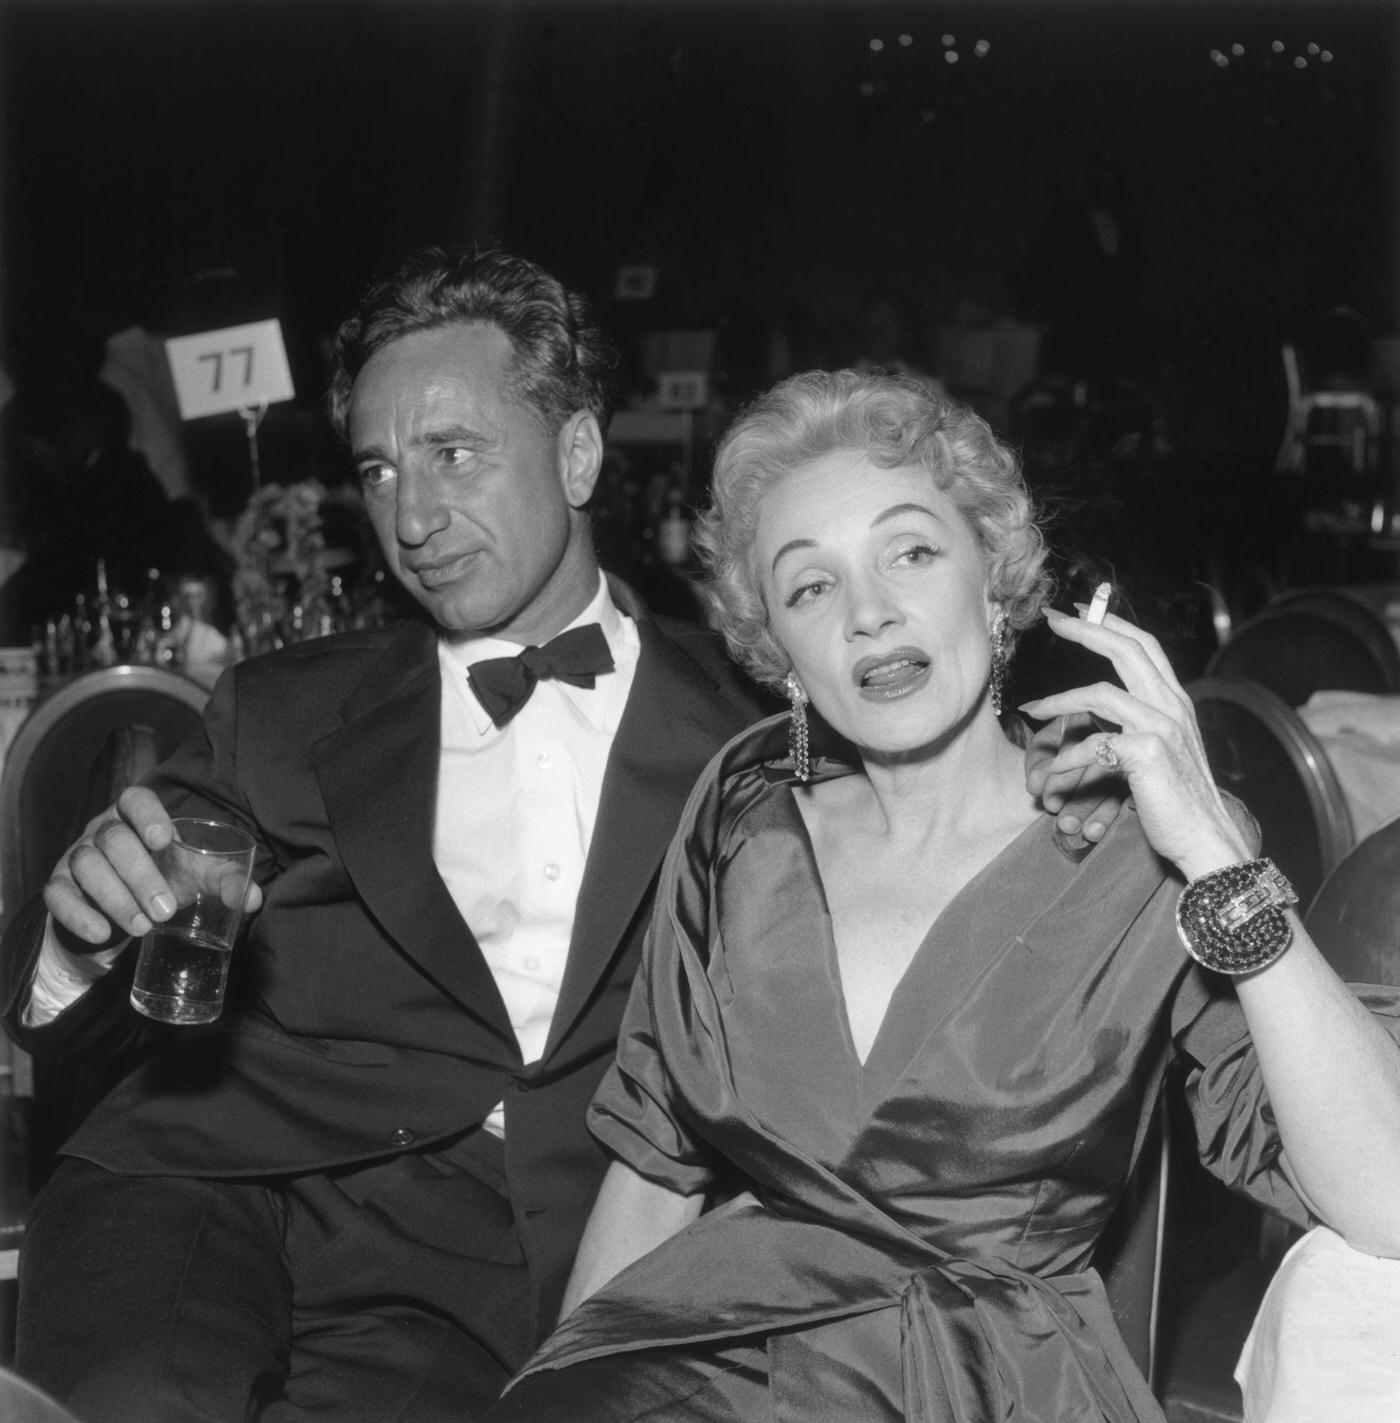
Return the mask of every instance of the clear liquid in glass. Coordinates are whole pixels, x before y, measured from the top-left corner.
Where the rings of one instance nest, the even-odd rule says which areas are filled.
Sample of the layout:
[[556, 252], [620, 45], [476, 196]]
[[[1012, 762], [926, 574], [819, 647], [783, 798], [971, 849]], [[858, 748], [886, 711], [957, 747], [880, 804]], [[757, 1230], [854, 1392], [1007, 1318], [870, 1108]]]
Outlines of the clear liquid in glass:
[[176, 929], [159, 926], [144, 936], [131, 1004], [144, 1014], [161, 1022], [190, 1025], [213, 1022], [221, 1013], [230, 957], [229, 946], [200, 930]]

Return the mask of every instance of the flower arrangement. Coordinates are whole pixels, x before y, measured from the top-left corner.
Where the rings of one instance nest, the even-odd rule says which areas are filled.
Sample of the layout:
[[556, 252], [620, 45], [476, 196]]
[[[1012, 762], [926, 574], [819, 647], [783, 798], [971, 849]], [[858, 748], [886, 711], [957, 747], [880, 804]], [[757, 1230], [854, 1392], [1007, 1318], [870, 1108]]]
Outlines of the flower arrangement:
[[[351, 488], [328, 488], [316, 479], [309, 479], [286, 485], [268, 485], [255, 492], [232, 530], [231, 545], [236, 564], [233, 585], [236, 623], [246, 652], [256, 653], [351, 625], [351, 592], [335, 569], [364, 564], [373, 539], [358, 491]], [[327, 521], [336, 528], [336, 545], [327, 546]], [[363, 615], [353, 619], [363, 625]]]

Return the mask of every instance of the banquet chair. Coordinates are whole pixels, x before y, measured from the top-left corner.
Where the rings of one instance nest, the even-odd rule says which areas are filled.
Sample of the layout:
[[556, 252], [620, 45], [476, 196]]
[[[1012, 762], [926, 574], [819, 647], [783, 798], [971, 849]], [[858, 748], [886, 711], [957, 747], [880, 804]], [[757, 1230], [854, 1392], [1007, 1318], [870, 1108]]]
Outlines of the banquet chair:
[[1274, 692], [1255, 681], [1207, 677], [1188, 684], [1186, 690], [1194, 705], [1209, 763], [1219, 785], [1242, 800], [1260, 825], [1264, 852], [1273, 858], [1294, 885], [1304, 907], [1351, 847], [1354, 839], [1351, 817], [1340, 784], [1319, 742], [1297, 713]]
[[1342, 612], [1338, 603], [1326, 607], [1317, 600], [1273, 603], [1241, 625], [1207, 662], [1203, 676], [1210, 679], [1249, 679], [1271, 689], [1291, 707], [1301, 707], [1315, 691], [1342, 690], [1382, 694], [1400, 691], [1400, 673], [1393, 643], [1381, 644], [1371, 624], [1364, 625], [1353, 608]]
[[[1199, 1278], [1171, 1282], [1162, 1350], [1163, 1400], [1169, 1423], [1234, 1423], [1242, 1416], [1239, 1392], [1231, 1371], [1272, 1273], [1296, 1233], [1282, 1221], [1228, 1191], [1191, 1160], [1185, 1149], [1175, 1154], [1171, 1190], [1174, 1215], [1169, 1225], [1169, 1255], [1216, 1251], [1220, 1259], [1193, 1262]], [[1340, 786], [1320, 744], [1295, 711], [1267, 687], [1248, 680], [1206, 678], [1188, 684], [1210, 764], [1218, 784], [1238, 797], [1259, 822], [1263, 848], [1289, 877], [1305, 907], [1353, 846], [1351, 819]]]
[[0, 901], [7, 916], [41, 887], [58, 856], [94, 814], [200, 728], [208, 691], [194, 681], [161, 668], [124, 665], [88, 672], [57, 688], [35, 706], [18, 729], [5, 757], [0, 783]]
[[1274, 595], [1265, 606], [1269, 609], [1311, 614], [1343, 624], [1370, 652], [1386, 679], [1388, 692], [1400, 692], [1400, 648], [1383, 611], [1375, 602], [1350, 588], [1327, 586], [1304, 586], [1285, 589]]
[[1094, 1263], [1102, 1278], [1115, 1321], [1131, 1356], [1151, 1386], [1155, 1386], [1158, 1361], [1158, 1343], [1169, 1164], [1168, 1115], [1165, 1099], [1158, 1106], [1154, 1124], [1126, 1192], [1110, 1220], [1096, 1250]]
[[1317, 448], [1336, 448], [1346, 453], [1354, 474], [1366, 474], [1375, 468], [1381, 425], [1381, 409], [1373, 394], [1362, 388], [1308, 388], [1302, 355], [1296, 345], [1283, 344], [1282, 355], [1288, 401], [1285, 430], [1275, 465], [1279, 472], [1306, 473], [1309, 450]]
[[1232, 1372], [1276, 1267], [1296, 1233], [1290, 1225], [1223, 1185], [1200, 1163], [1190, 1116], [1174, 1101], [1168, 1127], [1168, 1206], [1163, 1231], [1163, 1259], [1154, 1390], [1170, 1423], [1242, 1423], [1242, 1398]]
[[1394, 819], [1359, 842], [1329, 874], [1304, 916], [1307, 929], [1334, 970], [1346, 981], [1400, 987], [1400, 818]]
[[[0, 780], [0, 906], [8, 917], [41, 888], [58, 858], [91, 818], [200, 728], [208, 691], [193, 681], [165, 669], [124, 665], [86, 673], [55, 689], [31, 710], [8, 747]], [[55, 1151], [111, 1081], [120, 1064], [89, 1055], [71, 1063], [34, 1063], [34, 1095], [25, 1150], [29, 1185], [36, 1189], [51, 1169]]]
[[6, 1423], [80, 1423], [76, 1417], [52, 1398], [7, 1368], [0, 1367], [0, 1418]]

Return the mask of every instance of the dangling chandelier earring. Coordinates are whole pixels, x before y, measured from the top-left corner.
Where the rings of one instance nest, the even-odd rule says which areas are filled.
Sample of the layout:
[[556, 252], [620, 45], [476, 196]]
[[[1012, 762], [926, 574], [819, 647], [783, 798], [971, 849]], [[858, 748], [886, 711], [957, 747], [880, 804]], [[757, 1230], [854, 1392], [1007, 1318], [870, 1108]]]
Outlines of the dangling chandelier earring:
[[809, 780], [811, 772], [809, 749], [809, 731], [806, 709], [808, 699], [795, 674], [790, 671], [786, 679], [786, 689], [791, 705], [788, 740], [789, 753], [797, 779], [804, 783]]
[[989, 694], [994, 714], [999, 717], [1002, 713], [1003, 697], [1007, 671], [1006, 633], [1007, 615], [1003, 609], [999, 609], [994, 617], [990, 636], [991, 646], [991, 660], [989, 684]]

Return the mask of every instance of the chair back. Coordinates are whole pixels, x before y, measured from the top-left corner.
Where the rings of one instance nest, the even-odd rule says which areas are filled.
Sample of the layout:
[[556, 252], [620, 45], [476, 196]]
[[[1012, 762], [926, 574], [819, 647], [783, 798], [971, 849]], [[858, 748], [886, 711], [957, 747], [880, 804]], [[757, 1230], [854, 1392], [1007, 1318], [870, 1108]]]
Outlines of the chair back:
[[1328, 875], [1305, 915], [1306, 927], [1335, 971], [1347, 981], [1400, 987], [1400, 817], [1386, 824], [1358, 843]]
[[1370, 623], [1364, 625], [1354, 608], [1340, 613], [1338, 604], [1325, 607], [1316, 602], [1297, 607], [1287, 602], [1267, 607], [1238, 628], [1228, 642], [1213, 654], [1204, 670], [1206, 679], [1249, 679], [1272, 690], [1290, 707], [1301, 706], [1318, 690], [1345, 690], [1381, 694], [1400, 690], [1394, 645], [1382, 648]]
[[51, 1397], [7, 1368], [0, 1367], [0, 1418], [7, 1423], [80, 1423], [75, 1416]]
[[1320, 743], [1295, 711], [1267, 687], [1247, 680], [1205, 678], [1189, 684], [1186, 689], [1194, 704], [1210, 766], [1218, 784], [1244, 802], [1260, 825], [1264, 852], [1273, 858], [1293, 884], [1305, 906], [1352, 846], [1354, 837], [1350, 813], [1337, 778]]
[[[1306, 473], [1312, 448], [1342, 451], [1355, 475], [1374, 471], [1381, 431], [1381, 408], [1370, 389], [1371, 345], [1363, 320], [1356, 312], [1340, 308], [1328, 313], [1316, 334], [1310, 358], [1292, 343], [1281, 347], [1288, 401], [1286, 426], [1275, 464], [1280, 472]], [[1322, 423], [1313, 421], [1316, 415], [1324, 415]]]
[[208, 692], [196, 682], [163, 669], [140, 666], [121, 666], [89, 672], [58, 688], [37, 704], [22, 723], [6, 753], [0, 784], [0, 905], [7, 917], [42, 886], [56, 860], [90, 818], [199, 729]]
[[1352, 589], [1327, 586], [1306, 586], [1282, 590], [1269, 600], [1268, 608], [1315, 615], [1343, 625], [1359, 641], [1365, 645], [1387, 680], [1387, 692], [1400, 692], [1400, 649], [1385, 615], [1376, 603]]
[[1286, 390], [1290, 406], [1296, 406], [1304, 393], [1304, 388], [1300, 357], [1297, 347], [1289, 342], [1282, 345], [1282, 361], [1284, 369]]
[[1164, 1237], [1168, 1198], [1169, 1141], [1166, 1098], [1158, 1106], [1154, 1124], [1127, 1190], [1104, 1231], [1095, 1254], [1095, 1266], [1102, 1278], [1114, 1318], [1130, 1354], [1149, 1384], [1155, 1388], [1156, 1380]]
[[[196, 682], [160, 668], [120, 666], [87, 673], [58, 688], [34, 707], [20, 727], [6, 753], [0, 789], [0, 923], [41, 888], [57, 859], [92, 817], [200, 728], [208, 692]], [[29, 1190], [37, 1190], [53, 1168], [59, 1147], [95, 1102], [136, 1061], [132, 1053], [91, 1050], [33, 1064], [34, 1105], [24, 1150]]]

